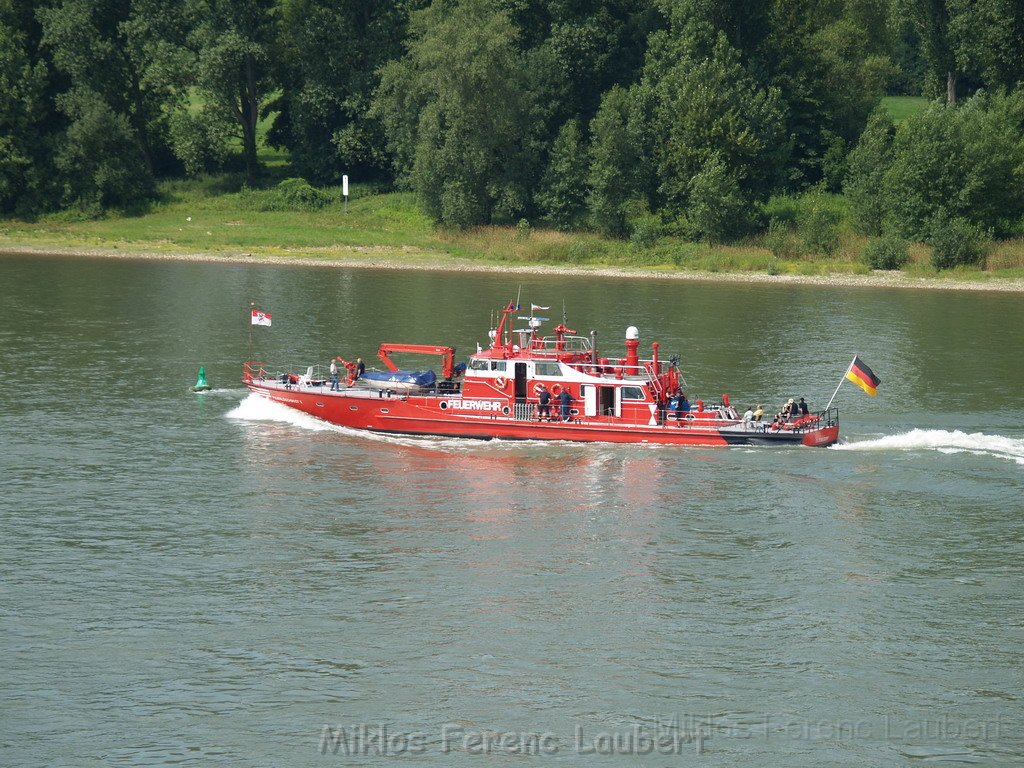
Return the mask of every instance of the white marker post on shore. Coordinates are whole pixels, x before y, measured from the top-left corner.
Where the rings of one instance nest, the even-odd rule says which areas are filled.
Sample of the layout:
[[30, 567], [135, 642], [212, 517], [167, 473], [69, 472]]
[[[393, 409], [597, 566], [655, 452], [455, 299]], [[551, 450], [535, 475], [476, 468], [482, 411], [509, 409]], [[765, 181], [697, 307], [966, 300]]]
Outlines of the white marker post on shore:
[[343, 175], [342, 182], [342, 187], [344, 202], [344, 212], [347, 213], [347, 206], [349, 193], [348, 174]]

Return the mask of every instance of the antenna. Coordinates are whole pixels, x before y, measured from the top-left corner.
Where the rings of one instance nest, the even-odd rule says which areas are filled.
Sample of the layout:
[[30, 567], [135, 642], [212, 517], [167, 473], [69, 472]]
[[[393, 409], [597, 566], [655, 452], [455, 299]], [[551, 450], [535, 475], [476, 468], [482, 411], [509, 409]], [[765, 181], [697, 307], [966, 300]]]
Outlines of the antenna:
[[516, 310], [518, 311], [519, 307], [521, 306], [520, 301], [521, 295], [522, 285], [520, 284], [518, 289], [516, 303]]
[[563, 325], [567, 325], [567, 317], [565, 300], [563, 297], [563, 317], [562, 319]]

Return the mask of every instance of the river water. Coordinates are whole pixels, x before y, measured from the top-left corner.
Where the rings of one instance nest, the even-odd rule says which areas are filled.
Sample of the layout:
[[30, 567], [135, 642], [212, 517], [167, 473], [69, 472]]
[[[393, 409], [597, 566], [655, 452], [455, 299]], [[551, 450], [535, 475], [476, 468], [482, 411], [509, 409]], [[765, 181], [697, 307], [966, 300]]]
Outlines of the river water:
[[[0, 538], [0, 764], [9, 766], [228, 765], [246, 766], [415, 765], [875, 766], [1024, 763], [1024, 389], [1024, 301], [1017, 295], [370, 270], [8, 256], [0, 259], [3, 292]], [[485, 342], [491, 313], [521, 289], [523, 303], [538, 303], [583, 334], [594, 328], [605, 351], [619, 356], [626, 325], [682, 357], [692, 399], [729, 393], [741, 409], [761, 401], [772, 412], [789, 396], [823, 407], [855, 352], [883, 379], [875, 400], [848, 383], [839, 391], [843, 444], [831, 449], [714, 449], [397, 439], [359, 435], [259, 402], [239, 386], [251, 300], [273, 316], [273, 327], [253, 329], [254, 357], [284, 366], [324, 363], [335, 354], [372, 360], [380, 340], [455, 345], [464, 353]], [[215, 390], [203, 396], [188, 391], [201, 364]]]

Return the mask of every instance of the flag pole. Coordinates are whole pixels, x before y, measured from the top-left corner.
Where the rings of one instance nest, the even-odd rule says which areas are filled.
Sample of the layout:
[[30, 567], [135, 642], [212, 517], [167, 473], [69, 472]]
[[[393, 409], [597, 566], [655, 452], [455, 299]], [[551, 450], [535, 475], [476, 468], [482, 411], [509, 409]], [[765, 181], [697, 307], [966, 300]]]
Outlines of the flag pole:
[[849, 372], [857, 358], [857, 354], [855, 356], [841, 378], [840, 382], [825, 408], [824, 410], [827, 411], [831, 405], [838, 392], [846, 378], [846, 374]]
[[250, 302], [250, 314], [248, 328], [248, 360], [252, 362], [252, 312], [255, 308], [254, 302]]

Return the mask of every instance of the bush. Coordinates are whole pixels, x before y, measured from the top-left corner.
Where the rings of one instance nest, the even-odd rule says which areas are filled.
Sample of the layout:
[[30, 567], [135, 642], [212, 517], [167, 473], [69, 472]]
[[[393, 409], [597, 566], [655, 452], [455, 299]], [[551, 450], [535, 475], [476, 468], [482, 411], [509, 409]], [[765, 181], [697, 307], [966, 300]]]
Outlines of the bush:
[[276, 188], [278, 196], [285, 205], [294, 210], [317, 210], [332, 202], [331, 196], [311, 186], [304, 178], [288, 178], [279, 183]]
[[962, 265], [979, 265], [984, 257], [987, 245], [987, 237], [979, 228], [963, 218], [956, 217], [948, 219], [935, 218], [930, 224], [925, 242], [932, 248], [931, 263], [937, 269], [946, 269]]
[[795, 259], [800, 257], [801, 251], [799, 244], [787, 224], [779, 220], [772, 220], [764, 237], [764, 244], [772, 253], [776, 260], [780, 258], [785, 259]]
[[935, 104], [900, 124], [892, 144], [892, 157], [884, 171], [883, 184], [872, 192], [885, 201], [887, 228], [911, 239], [927, 239], [933, 222], [939, 218], [962, 218], [983, 229], [1005, 235], [1024, 211], [1024, 198], [1019, 193], [1024, 165], [1024, 143], [1021, 139], [1021, 123], [1024, 112], [1024, 88], [1009, 95], [980, 93], [956, 106]]
[[155, 196], [155, 181], [128, 119], [108, 106], [99, 96], [85, 88], [78, 88], [59, 97], [60, 105], [71, 121], [56, 151], [54, 162], [64, 189], [65, 206], [77, 209], [87, 216], [99, 216], [105, 208], [132, 206]]
[[239, 194], [240, 207], [261, 212], [278, 211], [316, 211], [336, 201], [337, 189], [332, 192], [315, 188], [302, 178], [290, 178], [284, 180], [271, 189], [255, 189], [243, 186]]
[[908, 262], [907, 242], [897, 237], [882, 237], [870, 240], [864, 251], [863, 259], [866, 264], [873, 269], [884, 270], [899, 270]]
[[689, 182], [689, 204], [686, 211], [686, 217], [693, 235], [709, 243], [719, 243], [741, 235], [746, 229], [747, 211], [749, 205], [741, 192], [737, 181], [716, 153]]
[[449, 180], [443, 184], [440, 199], [439, 221], [446, 227], [459, 230], [466, 229], [480, 222], [487, 220], [486, 202], [467, 184], [458, 178]]
[[806, 205], [802, 207], [798, 217], [798, 228], [807, 249], [811, 253], [831, 255], [837, 251], [840, 243], [839, 228], [841, 217], [838, 211], [828, 206], [821, 200], [808, 200]]
[[656, 217], [652, 216], [645, 216], [640, 218], [634, 223], [632, 232], [630, 238], [630, 243], [634, 248], [648, 249], [655, 246], [662, 233], [662, 228], [660, 223]]
[[796, 226], [800, 204], [798, 198], [786, 195], [775, 195], [759, 206], [762, 216], [766, 218], [771, 222], [777, 222], [789, 226]]

